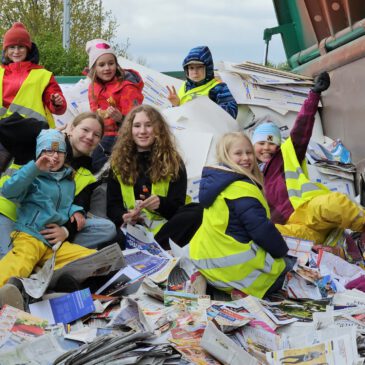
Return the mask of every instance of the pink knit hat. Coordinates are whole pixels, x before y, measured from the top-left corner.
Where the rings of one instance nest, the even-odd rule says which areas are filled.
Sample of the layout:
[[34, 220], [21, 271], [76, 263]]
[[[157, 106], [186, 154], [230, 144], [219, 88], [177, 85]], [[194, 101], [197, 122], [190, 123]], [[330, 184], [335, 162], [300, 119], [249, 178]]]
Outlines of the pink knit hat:
[[12, 26], [5, 34], [3, 40], [3, 49], [5, 49], [10, 46], [24, 46], [28, 48], [29, 49], [31, 49], [32, 44], [29, 32], [27, 30], [24, 25], [20, 22], [15, 22]]
[[102, 39], [93, 39], [95, 40], [91, 40], [86, 43], [86, 52], [88, 53], [89, 57], [89, 68], [90, 70], [98, 58], [102, 55], [107, 54], [113, 54], [116, 58], [117, 56], [115, 52], [111, 46], [110, 43]]

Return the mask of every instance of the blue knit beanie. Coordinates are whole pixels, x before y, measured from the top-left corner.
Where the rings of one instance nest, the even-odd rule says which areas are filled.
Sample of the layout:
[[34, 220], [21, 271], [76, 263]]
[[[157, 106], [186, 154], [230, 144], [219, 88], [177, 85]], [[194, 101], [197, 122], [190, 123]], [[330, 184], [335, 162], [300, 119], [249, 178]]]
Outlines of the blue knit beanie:
[[253, 134], [252, 137], [252, 144], [254, 144], [258, 142], [268, 142], [273, 143], [280, 147], [281, 143], [281, 136], [280, 129], [272, 122], [267, 122], [262, 124], [261, 124], [255, 129]]
[[65, 139], [63, 133], [57, 130], [53, 129], [49, 129], [47, 130], [42, 130], [39, 134], [37, 138], [36, 154], [36, 158], [38, 158], [42, 152], [42, 151], [47, 150], [51, 150], [66, 153], [66, 146]]

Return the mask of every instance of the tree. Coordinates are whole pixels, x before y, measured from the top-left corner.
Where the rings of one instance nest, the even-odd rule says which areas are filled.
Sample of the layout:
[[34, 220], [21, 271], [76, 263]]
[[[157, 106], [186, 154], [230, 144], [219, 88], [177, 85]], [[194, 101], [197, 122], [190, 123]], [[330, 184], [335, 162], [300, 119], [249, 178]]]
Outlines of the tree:
[[124, 45], [118, 45], [113, 42], [115, 32], [118, 26], [117, 21], [110, 11], [103, 10], [102, 1], [90, 0], [71, 0], [71, 12], [70, 47], [68, 51], [64, 50], [62, 46], [63, 12], [63, 1], [59, 0], [0, 0], [0, 31], [2, 35], [9, 29], [14, 22], [19, 21], [25, 24], [31, 35], [33, 41], [37, 44], [40, 54], [40, 63], [45, 67], [57, 75], [80, 75], [85, 66], [87, 66], [87, 55], [85, 49], [85, 45], [87, 41], [95, 38], [100, 38], [105, 39], [111, 42], [119, 55], [127, 56], [127, 50], [129, 46], [129, 41]]

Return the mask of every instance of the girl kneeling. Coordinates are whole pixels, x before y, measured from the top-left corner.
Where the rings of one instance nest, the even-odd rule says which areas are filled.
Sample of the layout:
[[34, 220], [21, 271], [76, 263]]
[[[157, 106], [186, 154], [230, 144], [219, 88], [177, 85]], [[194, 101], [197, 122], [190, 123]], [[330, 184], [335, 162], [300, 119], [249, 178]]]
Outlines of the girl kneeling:
[[246, 135], [240, 132], [225, 134], [217, 145], [217, 158], [219, 165], [215, 167], [204, 167], [202, 175], [199, 196], [200, 202], [204, 207], [203, 220], [202, 224], [190, 243], [190, 256], [196, 266], [211, 284], [221, 290], [228, 292], [237, 289], [247, 294], [261, 298], [266, 294], [281, 288], [286, 272], [292, 268], [293, 264], [292, 260], [284, 258], [288, 250], [286, 243], [274, 225], [269, 219], [270, 215], [268, 206], [262, 191], [262, 180], [254, 154], [252, 144]]

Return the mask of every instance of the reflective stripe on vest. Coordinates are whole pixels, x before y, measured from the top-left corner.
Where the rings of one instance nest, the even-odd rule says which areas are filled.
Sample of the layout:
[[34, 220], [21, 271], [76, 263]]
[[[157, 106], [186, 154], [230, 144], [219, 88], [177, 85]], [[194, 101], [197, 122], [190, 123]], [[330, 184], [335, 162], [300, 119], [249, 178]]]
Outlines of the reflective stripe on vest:
[[87, 186], [97, 181], [97, 180], [93, 174], [87, 169], [83, 167], [80, 167], [75, 173], [74, 177], [75, 185], [75, 196], [76, 196]]
[[[151, 232], [155, 235], [162, 227], [167, 221], [167, 220], [158, 214], [145, 209], [142, 210], [145, 221], [144, 223]], [[121, 187], [121, 191], [125, 208], [128, 210], [134, 209], [136, 203], [134, 193], [134, 185], [128, 185], [123, 183], [119, 174], [115, 174], [118, 180]], [[162, 197], [166, 197], [168, 193], [169, 185], [170, 180], [165, 180], [152, 184], [151, 195], [157, 195]]]
[[5, 198], [2, 194], [2, 186], [4, 185], [5, 181], [9, 179], [14, 173], [22, 167], [23, 166], [19, 165], [12, 163], [2, 175], [0, 179], [0, 214], [1, 214], [14, 221], [15, 221], [17, 216], [16, 213], [16, 209], [17, 207], [15, 203]]
[[262, 193], [256, 185], [241, 181], [235, 181], [219, 194], [212, 205], [204, 210], [203, 221], [190, 243], [190, 257], [199, 270], [211, 284], [225, 291], [229, 292], [234, 288], [261, 298], [276, 280], [285, 268], [285, 263], [283, 259], [275, 259], [253, 241], [243, 243], [226, 234], [226, 230], [229, 223], [229, 209], [225, 200], [232, 200], [244, 197], [249, 197], [257, 199], [264, 206], [268, 219], [270, 215], [268, 205]]
[[17, 112], [24, 117], [33, 118], [42, 121], [47, 121], [51, 128], [55, 128], [55, 123], [50, 112], [43, 103], [42, 96], [45, 89], [49, 83], [52, 73], [44, 69], [35, 69], [31, 70], [18, 91], [8, 109], [4, 108], [2, 104], [2, 89], [4, 72], [5, 72], [4, 68], [0, 68], [0, 90], [1, 99], [0, 114], [1, 118], [9, 117], [13, 113]]
[[290, 137], [282, 144], [281, 148], [284, 164], [284, 170], [286, 186], [288, 193], [289, 199], [294, 209], [296, 209], [305, 202], [311, 200], [313, 197], [329, 193], [330, 191], [324, 186], [318, 183], [314, 183], [309, 180], [305, 160], [301, 166], [297, 157], [291, 138]]
[[192, 100], [198, 96], [207, 96], [209, 95], [209, 91], [218, 84], [221, 82], [215, 79], [212, 79], [212, 80], [205, 84], [191, 89], [187, 91], [185, 91], [186, 82], [185, 81], [178, 91], [178, 95], [180, 99], [180, 105]]

